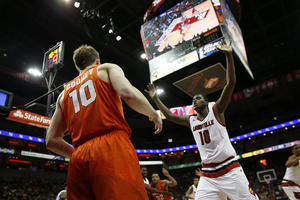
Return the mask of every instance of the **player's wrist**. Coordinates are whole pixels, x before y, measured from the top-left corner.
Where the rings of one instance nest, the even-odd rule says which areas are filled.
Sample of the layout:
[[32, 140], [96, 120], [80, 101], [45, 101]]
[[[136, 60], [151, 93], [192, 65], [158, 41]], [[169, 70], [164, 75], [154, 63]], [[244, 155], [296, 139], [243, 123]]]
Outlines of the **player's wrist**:
[[155, 95], [151, 98], [154, 100], [158, 100], [158, 98], [159, 100], [158, 95]]
[[228, 57], [232, 57], [233, 56], [232, 51], [228, 51], [223, 53]]

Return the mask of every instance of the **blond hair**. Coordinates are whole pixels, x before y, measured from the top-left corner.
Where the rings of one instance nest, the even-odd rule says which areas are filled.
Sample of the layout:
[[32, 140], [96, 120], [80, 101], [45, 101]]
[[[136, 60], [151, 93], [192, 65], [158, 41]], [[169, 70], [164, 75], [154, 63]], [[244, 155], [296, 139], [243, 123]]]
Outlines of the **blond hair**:
[[76, 67], [81, 70], [85, 69], [86, 67], [91, 65], [98, 59], [100, 59], [99, 54], [92, 46], [84, 45], [82, 45], [74, 51], [73, 55], [73, 59]]

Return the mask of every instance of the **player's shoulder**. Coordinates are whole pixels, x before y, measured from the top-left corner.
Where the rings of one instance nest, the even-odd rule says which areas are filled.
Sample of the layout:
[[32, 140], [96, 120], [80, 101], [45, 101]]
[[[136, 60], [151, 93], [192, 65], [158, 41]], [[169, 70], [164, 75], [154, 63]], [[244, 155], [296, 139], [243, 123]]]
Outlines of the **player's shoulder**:
[[190, 122], [191, 119], [191, 121], [195, 121], [197, 119], [197, 115], [194, 114], [194, 115], [187, 116], [187, 118]]
[[98, 65], [97, 69], [100, 69], [114, 67], [120, 67], [116, 64], [112, 63], [105, 63]]
[[293, 159], [297, 157], [296, 155], [291, 155], [291, 157], [290, 155], [288, 159]]

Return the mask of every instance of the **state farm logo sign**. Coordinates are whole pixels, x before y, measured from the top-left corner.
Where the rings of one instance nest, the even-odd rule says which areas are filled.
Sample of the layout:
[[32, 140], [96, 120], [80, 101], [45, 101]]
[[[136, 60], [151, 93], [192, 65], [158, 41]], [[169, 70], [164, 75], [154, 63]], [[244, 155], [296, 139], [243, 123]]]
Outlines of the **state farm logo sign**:
[[51, 122], [51, 118], [33, 113], [29, 112], [19, 109], [20, 110], [11, 111], [8, 118], [6, 119], [13, 121], [15, 121], [21, 123], [39, 127], [41, 128], [45, 128], [45, 129], [49, 128], [50, 122]]
[[17, 117], [23, 118], [24, 117], [23, 113], [19, 110], [17, 111], [13, 114], [13, 115]]

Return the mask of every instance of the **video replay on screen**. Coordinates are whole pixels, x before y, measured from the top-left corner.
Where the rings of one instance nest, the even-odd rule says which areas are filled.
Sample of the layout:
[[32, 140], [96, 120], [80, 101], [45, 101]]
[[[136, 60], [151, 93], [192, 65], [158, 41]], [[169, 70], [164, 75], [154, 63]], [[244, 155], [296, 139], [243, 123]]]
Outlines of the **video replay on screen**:
[[211, 0], [184, 0], [165, 12], [146, 23], [142, 25], [141, 30], [141, 35], [148, 61], [156, 57], [162, 53], [173, 49], [177, 44], [185, 42], [190, 40], [197, 36], [214, 28], [220, 24], [217, 17], [213, 6]]

